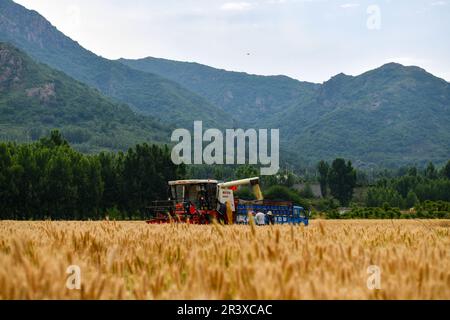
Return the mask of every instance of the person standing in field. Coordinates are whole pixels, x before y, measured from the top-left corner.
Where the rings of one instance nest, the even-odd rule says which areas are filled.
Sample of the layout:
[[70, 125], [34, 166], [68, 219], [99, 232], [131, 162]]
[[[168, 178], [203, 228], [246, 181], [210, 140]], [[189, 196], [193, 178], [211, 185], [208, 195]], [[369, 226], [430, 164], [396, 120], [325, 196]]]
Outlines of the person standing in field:
[[273, 212], [269, 210], [267, 213], [268, 219], [268, 223], [270, 224], [274, 224], [274, 217], [272, 213]]
[[255, 216], [255, 221], [257, 225], [265, 225], [266, 223], [265, 218], [265, 214], [263, 212], [259, 211], [258, 211]]

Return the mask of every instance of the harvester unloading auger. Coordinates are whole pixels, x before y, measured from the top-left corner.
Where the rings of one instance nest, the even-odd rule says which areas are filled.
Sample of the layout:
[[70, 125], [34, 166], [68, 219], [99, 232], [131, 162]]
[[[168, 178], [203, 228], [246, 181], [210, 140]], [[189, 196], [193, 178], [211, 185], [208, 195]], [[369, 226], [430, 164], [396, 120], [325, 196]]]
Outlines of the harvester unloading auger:
[[[146, 222], [153, 224], [176, 222], [184, 222], [196, 224], [208, 224], [215, 220], [228, 224], [244, 224], [248, 223], [249, 214], [258, 212], [262, 212], [266, 214], [267, 223], [271, 222], [278, 224], [298, 224], [303, 223], [308, 226], [308, 216], [304, 208], [298, 206], [294, 206], [292, 202], [286, 201], [280, 201], [264, 200], [260, 187], [259, 177], [251, 178], [219, 183], [217, 180], [206, 179], [202, 180], [178, 180], [169, 182], [169, 200], [165, 201], [155, 201], [153, 206], [149, 207], [150, 214], [152, 218]], [[234, 192], [238, 187], [245, 185], [250, 185], [256, 200], [249, 201], [241, 200], [234, 196]]]

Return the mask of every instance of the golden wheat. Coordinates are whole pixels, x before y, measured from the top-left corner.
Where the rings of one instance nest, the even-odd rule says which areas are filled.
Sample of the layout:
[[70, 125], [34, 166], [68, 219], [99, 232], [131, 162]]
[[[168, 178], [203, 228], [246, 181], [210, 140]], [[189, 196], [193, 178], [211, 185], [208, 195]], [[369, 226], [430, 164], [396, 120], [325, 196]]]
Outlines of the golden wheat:
[[[265, 226], [267, 227], [175, 224], [167, 225], [148, 225], [142, 222], [22, 222], [0, 221], [0, 299], [450, 299], [450, 221], [328, 221], [314, 220], [309, 227], [295, 226]], [[71, 265], [79, 265], [81, 272], [81, 290], [71, 290], [66, 287], [67, 269]], [[381, 271], [381, 289], [369, 290], [367, 284], [369, 265], [378, 265]]]

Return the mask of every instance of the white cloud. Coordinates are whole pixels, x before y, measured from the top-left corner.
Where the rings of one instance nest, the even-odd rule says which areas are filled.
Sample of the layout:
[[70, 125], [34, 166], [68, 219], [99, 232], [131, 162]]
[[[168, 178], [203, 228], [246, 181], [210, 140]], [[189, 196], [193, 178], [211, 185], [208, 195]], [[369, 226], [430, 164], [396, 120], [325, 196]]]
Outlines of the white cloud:
[[247, 2], [226, 2], [228, 3], [224, 3], [220, 8], [221, 10], [228, 11], [246, 11], [252, 9], [253, 5], [251, 3]]
[[340, 7], [345, 9], [350, 8], [358, 7], [361, 5], [358, 3], [347, 3], [340, 5]]
[[286, 0], [267, 0], [266, 2], [269, 4], [281, 4], [286, 3]]
[[430, 4], [433, 6], [440, 6], [447, 5], [447, 1], [442, 1], [443, 0], [439, 1], [435, 1]]

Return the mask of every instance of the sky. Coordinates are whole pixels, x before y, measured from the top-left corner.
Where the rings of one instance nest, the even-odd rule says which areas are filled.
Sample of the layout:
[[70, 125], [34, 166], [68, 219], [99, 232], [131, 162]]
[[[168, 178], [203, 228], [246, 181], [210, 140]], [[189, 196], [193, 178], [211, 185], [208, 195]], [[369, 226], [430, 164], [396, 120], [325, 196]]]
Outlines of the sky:
[[36, 10], [60, 30], [89, 50], [109, 59], [155, 57], [200, 63], [223, 69], [265, 75], [283, 74], [300, 80], [320, 83], [341, 72], [351, 75], [357, 75], [390, 62], [419, 66], [450, 82], [450, 0], [373, 0], [369, 1], [347, 0], [240, 0], [236, 1], [216, 0], [14, 0], [28, 8]]

